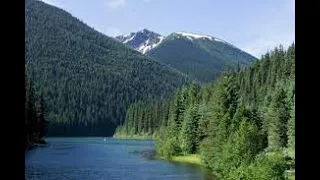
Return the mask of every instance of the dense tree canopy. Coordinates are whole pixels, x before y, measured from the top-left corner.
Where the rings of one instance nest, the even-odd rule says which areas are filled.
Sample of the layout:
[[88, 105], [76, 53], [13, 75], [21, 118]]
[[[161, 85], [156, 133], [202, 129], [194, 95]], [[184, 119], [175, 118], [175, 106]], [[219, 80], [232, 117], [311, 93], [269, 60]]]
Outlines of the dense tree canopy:
[[46, 114], [47, 110], [45, 106], [45, 102], [43, 96], [40, 95], [40, 96], [36, 94], [33, 85], [32, 81], [28, 78], [27, 74], [25, 74], [25, 148], [27, 149], [33, 145], [35, 143], [40, 143], [47, 132], [47, 125], [48, 123], [46, 119]]
[[34, 85], [35, 91], [41, 93], [45, 99], [50, 110], [47, 114], [50, 121], [49, 135], [112, 135], [115, 127], [124, 121], [126, 111], [130, 104], [139, 100], [154, 98], [158, 97], [162, 98], [167, 96], [186, 81], [186, 76], [179, 72], [123, 45], [119, 42], [96, 31], [61, 9], [48, 5], [40, 1], [27, 0], [25, 10], [25, 41], [26, 69]]
[[[226, 70], [216, 82], [198, 87], [192, 83], [179, 89], [166, 103], [168, 115], [163, 117], [168, 119], [155, 119], [155, 113], [151, 113], [151, 117], [157, 125], [162, 124], [159, 128], [155, 129], [157, 153], [168, 158], [172, 156], [198, 153], [204, 165], [211, 169], [217, 176], [223, 179], [235, 179], [253, 177], [257, 179], [285, 179], [284, 170], [294, 168], [294, 164], [288, 165], [286, 154], [294, 160], [295, 116], [294, 98], [295, 94], [295, 72], [294, 68], [295, 58], [295, 47], [293, 43], [286, 51], [280, 46], [265, 54], [261, 60], [244, 69]], [[144, 110], [143, 108], [135, 112], [135, 117], [139, 117]], [[134, 118], [130, 121], [140, 121]], [[156, 99], [151, 104], [157, 103]], [[147, 108], [149, 103], [145, 102]], [[148, 113], [153, 110], [149, 108]]]

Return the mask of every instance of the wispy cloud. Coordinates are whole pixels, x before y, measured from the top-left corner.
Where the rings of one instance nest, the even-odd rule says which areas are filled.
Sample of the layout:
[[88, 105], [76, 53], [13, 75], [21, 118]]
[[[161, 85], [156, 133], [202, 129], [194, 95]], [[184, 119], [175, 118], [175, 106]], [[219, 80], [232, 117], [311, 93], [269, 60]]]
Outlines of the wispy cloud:
[[[119, 9], [125, 7], [128, 1], [129, 0], [104, 0], [104, 3], [107, 8], [114, 9]], [[154, 0], [134, 0], [136, 3], [136, 1], [140, 1], [144, 3], [147, 3], [152, 1]]]
[[273, 49], [281, 44], [284, 48], [286, 48], [293, 42], [295, 37], [294, 33], [290, 33], [292, 34], [282, 35], [284, 34], [277, 35], [267, 38], [258, 38], [255, 40], [251, 42], [244, 45], [243, 50], [253, 55], [258, 58], [259, 58], [268, 51]]
[[152, 0], [142, 0], [142, 2], [148, 3], [149, 2], [154, 1]]
[[257, 40], [244, 46], [243, 50], [249, 53], [258, 58], [260, 58], [262, 54], [263, 54], [267, 51], [272, 49], [276, 43], [274, 41], [263, 39], [257, 39]]
[[[286, 49], [291, 43], [295, 41], [295, 23], [294, 19], [295, 9], [295, 0], [287, 0], [284, 5], [283, 12], [274, 15], [269, 17], [269, 19], [265, 19], [262, 23], [255, 23], [245, 31], [252, 32], [251, 36], [247, 36], [243, 42], [242, 49], [251, 54], [259, 58], [268, 51], [273, 49], [281, 44]], [[283, 21], [282, 17], [286, 17], [286, 21]], [[279, 16], [282, 16], [280, 19]]]
[[105, 3], [105, 6], [112, 9], [116, 9], [124, 7], [126, 4], [126, 0], [105, 0], [104, 5]]

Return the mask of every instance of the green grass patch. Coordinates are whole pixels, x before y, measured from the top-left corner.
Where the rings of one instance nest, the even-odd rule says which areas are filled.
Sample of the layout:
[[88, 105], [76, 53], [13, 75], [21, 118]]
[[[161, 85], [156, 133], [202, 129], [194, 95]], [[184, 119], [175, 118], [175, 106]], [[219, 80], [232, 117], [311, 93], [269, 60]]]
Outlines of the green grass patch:
[[199, 165], [201, 165], [201, 161], [199, 155], [197, 154], [188, 154], [190, 155], [178, 156], [172, 156], [168, 159], [163, 157], [158, 157], [158, 158], [171, 161], [173, 162], [184, 163]]
[[114, 138], [123, 139], [127, 139], [142, 140], [153, 140], [154, 138], [153, 136], [149, 135], [121, 135], [118, 134], [113, 136]]

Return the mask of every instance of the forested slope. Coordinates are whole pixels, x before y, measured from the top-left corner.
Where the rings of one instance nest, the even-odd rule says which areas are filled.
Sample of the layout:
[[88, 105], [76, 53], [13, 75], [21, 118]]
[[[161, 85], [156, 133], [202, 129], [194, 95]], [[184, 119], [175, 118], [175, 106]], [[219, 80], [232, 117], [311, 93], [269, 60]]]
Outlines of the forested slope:
[[27, 74], [25, 74], [25, 129], [25, 149], [28, 150], [28, 149], [33, 147], [36, 143], [44, 143], [46, 142], [42, 139], [46, 136], [47, 130], [48, 121], [46, 119], [47, 112], [46, 105], [44, 98], [40, 93], [40, 95], [35, 92], [32, 81], [31, 82]]
[[30, 79], [34, 82], [35, 91], [41, 93], [47, 101], [48, 111], [48, 118], [50, 122], [49, 135], [68, 135], [72, 136], [103, 135], [112, 135], [116, 125], [121, 124], [125, 116], [126, 110], [131, 103], [143, 99], [147, 99], [156, 97], [163, 98], [167, 96], [186, 81], [185, 75], [142, 54], [94, 30], [64, 10], [52, 6], [39, 1], [27, 0], [25, 4], [25, 41], [26, 69]]

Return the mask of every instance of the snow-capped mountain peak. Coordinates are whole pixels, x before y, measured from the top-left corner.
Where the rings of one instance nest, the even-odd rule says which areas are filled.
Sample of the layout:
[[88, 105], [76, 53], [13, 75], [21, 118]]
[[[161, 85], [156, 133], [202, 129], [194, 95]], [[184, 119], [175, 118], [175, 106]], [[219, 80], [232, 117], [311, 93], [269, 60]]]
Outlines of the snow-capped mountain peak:
[[221, 43], [226, 44], [234, 48], [236, 48], [235, 46], [221, 39], [208, 35], [194, 33], [179, 31], [180, 32], [175, 32], [167, 36], [163, 36], [147, 29], [142, 29], [142, 30], [135, 32], [133, 32], [115, 37], [116, 40], [131, 47], [132, 48], [144, 54], [158, 46], [165, 40], [163, 39], [168, 39], [169, 37], [178, 38], [185, 38], [193, 42], [194, 40], [200, 41], [204, 40], [205, 41], [210, 40], [208, 41], [213, 41]]
[[174, 32], [176, 33], [172, 33], [178, 36], [182, 36], [188, 38], [189, 40], [200, 39], [206, 39], [214, 41], [216, 41], [231, 45], [231, 44], [223, 40], [212, 36], [201, 34], [192, 33], [186, 32]]
[[139, 51], [144, 54], [148, 51], [159, 45], [163, 40], [165, 36], [161, 36], [161, 35], [146, 29], [144, 29], [142, 30], [137, 32], [133, 32], [128, 34], [122, 35], [115, 37], [115, 39]]
[[174, 33], [188, 38], [189, 39], [193, 39], [193, 38], [195, 39], [206, 38], [211, 40], [215, 39], [213, 37], [206, 35], [197, 34], [185, 32], [178, 32]]

